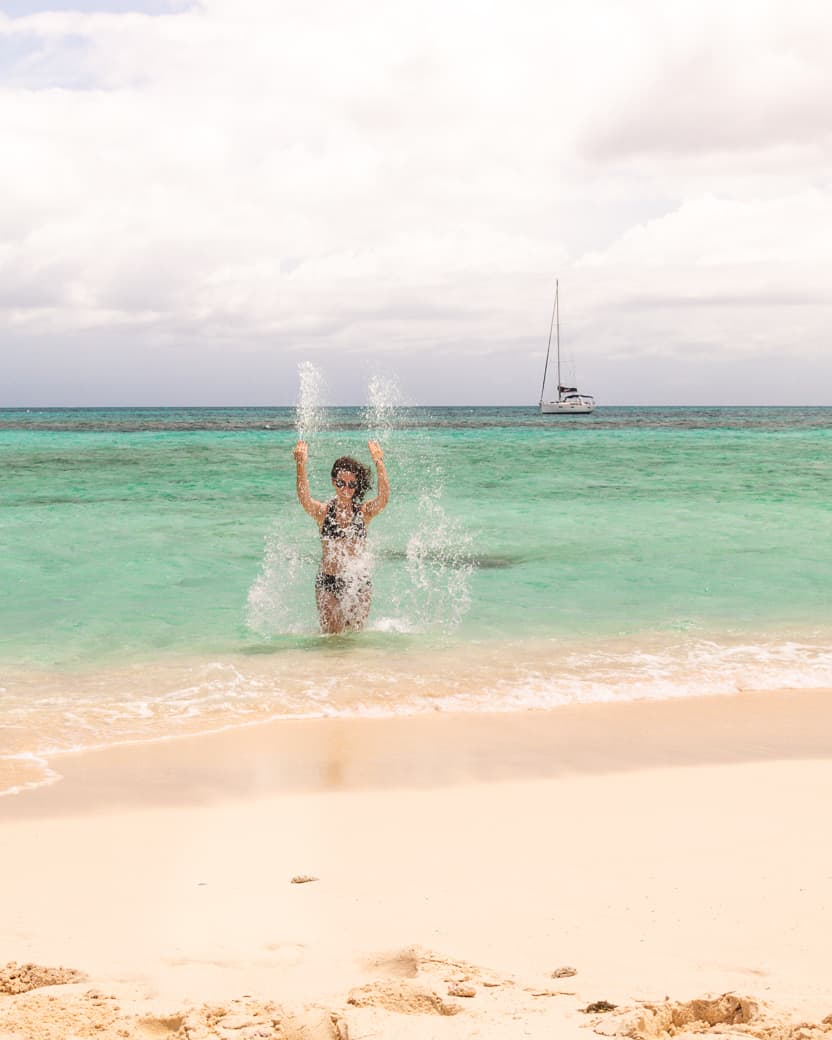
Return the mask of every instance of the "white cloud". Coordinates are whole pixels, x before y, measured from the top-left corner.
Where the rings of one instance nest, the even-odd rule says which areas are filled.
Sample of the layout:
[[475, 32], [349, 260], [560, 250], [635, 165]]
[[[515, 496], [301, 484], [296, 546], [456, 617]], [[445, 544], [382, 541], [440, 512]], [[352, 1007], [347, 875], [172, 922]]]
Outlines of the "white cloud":
[[801, 351], [828, 355], [824, 296], [832, 236], [827, 57], [832, 31], [826, 5], [804, 2], [590, 5], [577, 9], [542, 4], [274, 4], [266, 0], [205, 0], [189, 11], [168, 16], [57, 12], [0, 20], [0, 42], [14, 42], [0, 94], [3, 190], [0, 201], [0, 325], [45, 342], [69, 330], [119, 331], [120, 366], [139, 367], [146, 344], [160, 341], [185, 354], [200, 337], [258, 349], [334, 351], [369, 357], [441, 348], [458, 361], [490, 350], [508, 400], [535, 396], [516, 351], [533, 352], [544, 333], [553, 276], [567, 283], [576, 344], [601, 380], [604, 354], [621, 344], [621, 309], [628, 309], [640, 351], [686, 360], [692, 338], [744, 357], [754, 342], [775, 349], [777, 321], [752, 334], [759, 300], [790, 302], [791, 326], [802, 328]]
[[[737, 153], [747, 161], [750, 153], [769, 153], [784, 146], [798, 147], [818, 159], [832, 149], [832, 116], [828, 102], [830, 84], [826, 48], [832, 31], [832, 14], [827, 4], [799, 0], [794, 4], [756, 1], [752, 3], [666, 5], [653, 21], [643, 60], [630, 64], [617, 84], [605, 116], [599, 113], [582, 138], [587, 155], [600, 161], [644, 155], [677, 156], [687, 161], [701, 153]], [[756, 154], [757, 163], [766, 155]]]
[[586, 266], [677, 267], [681, 265], [703, 267], [768, 264], [786, 268], [793, 266], [820, 267], [827, 265], [823, 277], [832, 265], [832, 196], [814, 187], [799, 194], [771, 199], [725, 199], [709, 195], [685, 202], [673, 213], [630, 229], [603, 252], [587, 255], [581, 262]]

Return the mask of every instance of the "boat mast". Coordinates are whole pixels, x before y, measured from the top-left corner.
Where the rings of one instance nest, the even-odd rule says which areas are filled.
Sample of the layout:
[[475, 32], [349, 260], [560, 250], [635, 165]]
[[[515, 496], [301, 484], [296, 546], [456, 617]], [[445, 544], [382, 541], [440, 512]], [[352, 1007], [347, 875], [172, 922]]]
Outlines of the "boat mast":
[[561, 306], [557, 299], [557, 278], [554, 281], [554, 311], [557, 322], [557, 399], [561, 401]]
[[[556, 287], [555, 300], [553, 304], [553, 308], [547, 347], [546, 359], [544, 367], [543, 383], [541, 389], [540, 403], [542, 404], [544, 396], [546, 378], [548, 367], [550, 353], [552, 333], [555, 321], [556, 312], [558, 304], [558, 282], [556, 279]], [[559, 329], [559, 318], [558, 321], [558, 387], [560, 383]], [[558, 396], [561, 392], [558, 388]]]

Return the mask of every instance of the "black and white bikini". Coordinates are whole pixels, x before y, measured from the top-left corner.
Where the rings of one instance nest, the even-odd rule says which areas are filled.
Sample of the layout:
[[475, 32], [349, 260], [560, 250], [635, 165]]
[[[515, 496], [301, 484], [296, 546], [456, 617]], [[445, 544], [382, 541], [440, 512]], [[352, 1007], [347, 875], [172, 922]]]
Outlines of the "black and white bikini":
[[[367, 538], [367, 527], [360, 507], [353, 502], [353, 515], [344, 527], [338, 523], [336, 512], [337, 502], [333, 499], [328, 505], [320, 531], [321, 539], [334, 540], [363, 541]], [[367, 575], [345, 577], [326, 573], [321, 569], [316, 576], [316, 588], [340, 597], [348, 594], [352, 596], [372, 589], [371, 579]]]
[[367, 533], [366, 526], [362, 511], [358, 505], [353, 502], [353, 514], [347, 524], [342, 527], [338, 522], [336, 512], [337, 502], [333, 499], [328, 505], [323, 523], [321, 527], [321, 537], [331, 539], [348, 539], [353, 540], [366, 538]]

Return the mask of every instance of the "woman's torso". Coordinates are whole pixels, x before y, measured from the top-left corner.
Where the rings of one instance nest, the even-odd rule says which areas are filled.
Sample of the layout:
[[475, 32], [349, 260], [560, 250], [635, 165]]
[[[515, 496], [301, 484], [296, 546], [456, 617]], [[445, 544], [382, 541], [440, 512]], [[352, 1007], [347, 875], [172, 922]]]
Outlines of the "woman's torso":
[[353, 504], [352, 513], [345, 519], [344, 515], [338, 516], [337, 503], [333, 498], [328, 504], [320, 529], [322, 548], [322, 569], [324, 573], [337, 575], [352, 569], [365, 556], [367, 526], [360, 506]]

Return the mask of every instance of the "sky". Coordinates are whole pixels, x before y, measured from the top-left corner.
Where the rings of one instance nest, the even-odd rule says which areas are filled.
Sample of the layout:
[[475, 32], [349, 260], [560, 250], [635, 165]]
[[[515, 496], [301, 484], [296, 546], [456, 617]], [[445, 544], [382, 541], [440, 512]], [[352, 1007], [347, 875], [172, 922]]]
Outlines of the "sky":
[[832, 404], [832, 5], [826, 0], [544, 0], [420, 0], [197, 0], [0, 0], [0, 406], [291, 404], [297, 399], [299, 363], [320, 366], [333, 404], [363, 403], [373, 376], [394, 379], [406, 404], [535, 404], [539, 400], [555, 282], [559, 280], [564, 376], [604, 404]]

